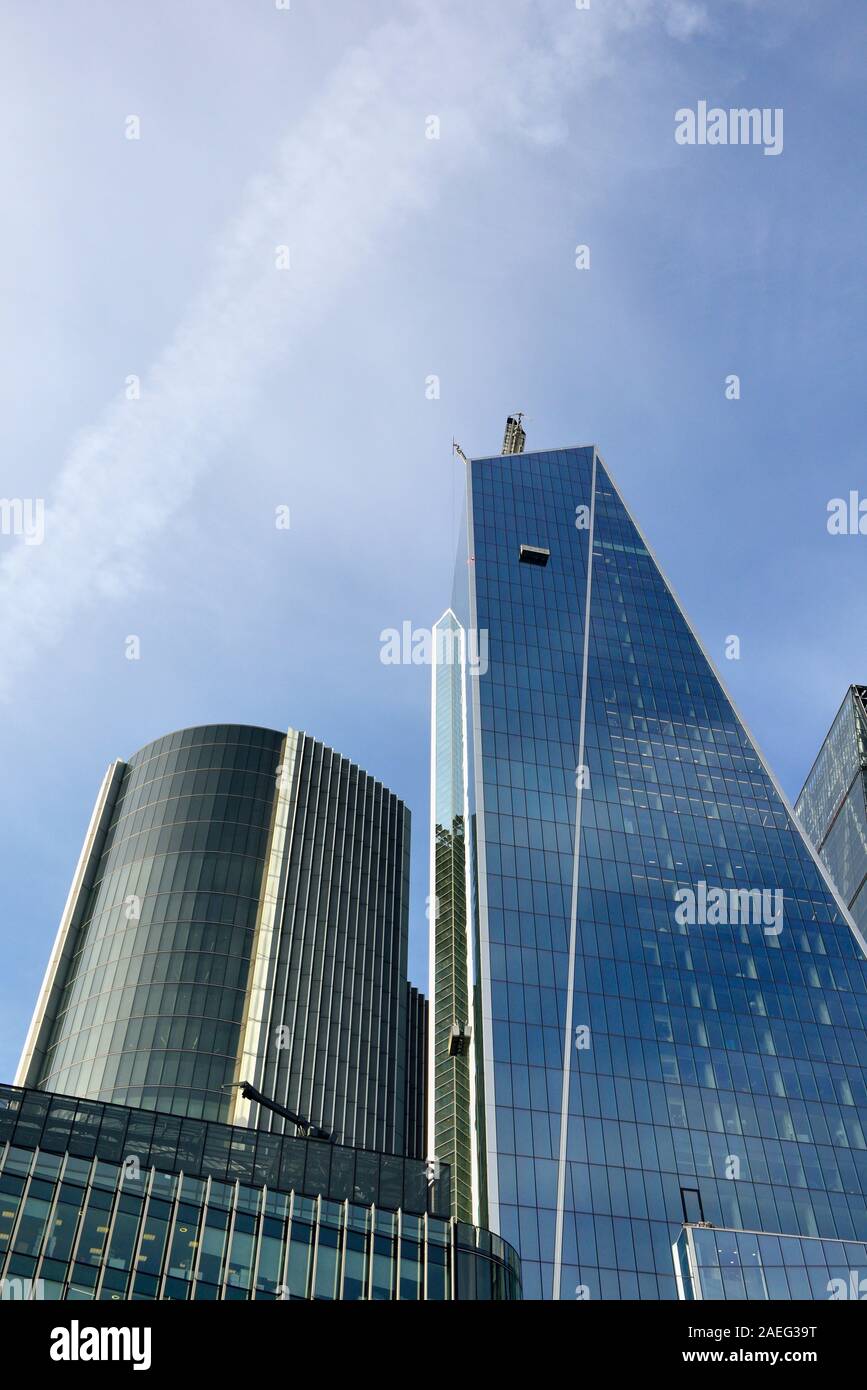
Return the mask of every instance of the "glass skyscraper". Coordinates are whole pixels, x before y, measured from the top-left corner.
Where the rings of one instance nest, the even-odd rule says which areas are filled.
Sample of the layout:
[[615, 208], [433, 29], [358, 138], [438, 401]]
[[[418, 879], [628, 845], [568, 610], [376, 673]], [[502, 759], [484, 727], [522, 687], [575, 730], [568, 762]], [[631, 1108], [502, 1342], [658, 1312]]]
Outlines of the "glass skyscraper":
[[847, 692], [795, 805], [796, 814], [819, 852], [861, 932], [867, 936], [867, 749], [867, 687], [852, 685]]
[[[466, 529], [446, 624], [462, 631], [458, 660], [438, 649], [434, 667], [432, 896], [441, 900], [432, 924], [435, 1106], [431, 1147], [477, 1167], [473, 1199], [485, 1222], [520, 1250], [525, 1298], [664, 1299], [688, 1296], [677, 1253], [684, 1231], [718, 1228], [791, 1237], [804, 1264], [810, 1240], [863, 1243], [867, 1237], [867, 960], [864, 942], [740, 718], [595, 447], [583, 447], [467, 459]], [[454, 1029], [470, 1022], [469, 1052], [450, 1053]], [[456, 1073], [462, 1055], [472, 1059], [473, 1088]], [[454, 1017], [437, 1012], [445, 996]]]
[[303, 733], [223, 725], [187, 729], [159, 739], [108, 770], [97, 801], [17, 1075], [17, 1084], [175, 1114], [292, 1132], [292, 1123], [240, 1095], [237, 1082], [248, 1081], [273, 1100], [332, 1132], [338, 1141], [388, 1152], [424, 1155], [424, 1065], [425, 1000], [407, 985], [409, 812], [395, 795], [345, 758]]

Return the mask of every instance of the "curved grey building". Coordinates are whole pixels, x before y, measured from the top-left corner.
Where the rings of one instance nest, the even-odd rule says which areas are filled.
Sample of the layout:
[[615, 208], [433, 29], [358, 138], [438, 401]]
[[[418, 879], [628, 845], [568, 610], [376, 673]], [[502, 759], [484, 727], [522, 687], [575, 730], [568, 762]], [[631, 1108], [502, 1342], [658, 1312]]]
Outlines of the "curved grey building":
[[100, 790], [16, 1078], [17, 1084], [99, 1100], [281, 1131], [290, 1123], [240, 1097], [236, 1084], [245, 1079], [279, 1103], [329, 1129], [341, 1142], [399, 1154], [418, 1148], [415, 1120], [408, 1115], [407, 1048], [413, 1046], [417, 1022], [409, 1019], [407, 986], [409, 813], [399, 798], [346, 759], [303, 733], [216, 724], [172, 733], [109, 768]]

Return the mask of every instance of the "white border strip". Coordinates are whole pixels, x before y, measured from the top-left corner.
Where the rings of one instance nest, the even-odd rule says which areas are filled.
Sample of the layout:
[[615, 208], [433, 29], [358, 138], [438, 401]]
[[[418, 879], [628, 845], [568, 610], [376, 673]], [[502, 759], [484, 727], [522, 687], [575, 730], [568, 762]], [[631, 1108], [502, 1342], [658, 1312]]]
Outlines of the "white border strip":
[[[486, 835], [480, 699], [474, 691], [468, 711], [468, 731], [471, 717], [473, 797], [473, 813], [475, 817], [475, 841], [468, 840], [469, 852], [476, 851], [475, 876], [476, 907], [479, 926], [479, 953], [475, 985], [481, 992], [482, 1032], [482, 1053], [485, 1123], [485, 1151], [480, 1161], [484, 1163], [488, 1229], [496, 1233], [500, 1231], [497, 1119], [494, 1073], [492, 983], [491, 979], [487, 887]], [[469, 460], [466, 470], [466, 533], [468, 581], [467, 587], [470, 631], [479, 632], [476, 591], [475, 548], [472, 475], [472, 465], [485, 459]], [[472, 895], [468, 893], [468, 918], [474, 924]], [[468, 769], [470, 744], [467, 738], [466, 749]], [[500, 456], [485, 456], [490, 460]], [[474, 1037], [474, 1050], [478, 1040]]]
[[[561, 1112], [552, 1299], [559, 1300], [562, 1264], [569, 1093], [571, 1072], [572, 1028], [574, 996], [574, 970], [577, 935], [577, 914], [580, 856], [581, 818], [583, 794], [583, 775], [577, 781], [569, 946]], [[597, 453], [594, 447], [591, 484], [590, 518], [584, 622], [578, 763], [578, 768], [583, 770], [585, 749], [586, 702], [588, 678], [595, 510]]]
[[117, 759], [107, 769], [100, 787], [74, 874], [14, 1080], [16, 1086], [35, 1086], [39, 1081], [55, 1020], [56, 1009], [65, 984], [68, 967], [74, 953], [80, 920], [93, 881], [91, 871], [95, 869], [104, 847], [105, 838], [126, 764]]
[[[294, 730], [288, 729], [282, 751], [275, 798], [274, 818], [257, 925], [249, 970], [246, 1011], [236, 1066], [235, 1082], [249, 1081], [258, 1088], [262, 1085], [267, 1045], [267, 1020], [272, 1003], [278, 946], [283, 924], [283, 907], [288, 869], [288, 829], [296, 784], [295, 772], [299, 734]], [[228, 1123], [250, 1127], [252, 1103], [236, 1089], [232, 1092]]]
[[436, 1027], [436, 938], [437, 916], [435, 845], [436, 822], [437, 736], [437, 683], [436, 634], [439, 625], [451, 610], [447, 610], [432, 628], [434, 644], [431, 666], [430, 781], [429, 818], [429, 891], [427, 907], [428, 913], [428, 953], [429, 957], [428, 978], [428, 1038], [426, 1087], [427, 1095], [427, 1157], [436, 1158], [436, 1112], [435, 1097], [437, 1034]]
[[[477, 1018], [480, 1011], [477, 1007], [478, 974], [474, 961], [475, 938], [473, 908], [472, 855], [473, 840], [469, 806], [469, 777], [467, 703], [467, 633], [459, 623], [461, 634], [460, 652], [461, 666], [460, 674], [461, 726], [462, 809], [464, 824], [464, 877], [467, 993], [470, 1029], [469, 1070], [471, 1189], [473, 1224], [481, 1225], [480, 1154], [478, 1118], [477, 1069], [478, 1061]], [[479, 638], [476, 632], [477, 652], [479, 651]]]

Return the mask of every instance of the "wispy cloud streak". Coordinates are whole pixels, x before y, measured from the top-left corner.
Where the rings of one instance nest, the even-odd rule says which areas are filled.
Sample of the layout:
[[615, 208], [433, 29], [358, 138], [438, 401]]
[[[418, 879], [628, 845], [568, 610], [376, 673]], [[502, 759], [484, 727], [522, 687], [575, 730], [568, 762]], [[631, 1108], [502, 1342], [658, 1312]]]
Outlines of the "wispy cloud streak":
[[[681, 0], [630, 0], [610, 18], [601, 9], [591, 17], [554, 3], [510, 3], [507, 24], [499, 0], [443, 0], [435, 6], [412, 4], [338, 64], [314, 108], [283, 139], [270, 170], [251, 182], [236, 220], [213, 250], [204, 285], [142, 381], [141, 399], [116, 401], [75, 443], [58, 472], [45, 515], [45, 543], [38, 547], [7, 544], [0, 570], [0, 692], [7, 694], [40, 651], [57, 643], [98, 601], [128, 595], [145, 584], [155, 545], [192, 495], [221, 439], [238, 423], [259, 377], [276, 360], [299, 349], [305, 334], [369, 259], [383, 251], [402, 221], [435, 204], [454, 177], [484, 158], [491, 141], [506, 133], [543, 144], [565, 137], [561, 108], [575, 81], [601, 72], [618, 29], [661, 19], [682, 36], [702, 29], [704, 7]], [[424, 139], [424, 119], [431, 110], [441, 112], [447, 132], [439, 143]], [[291, 270], [275, 269], [275, 247], [290, 246]]]

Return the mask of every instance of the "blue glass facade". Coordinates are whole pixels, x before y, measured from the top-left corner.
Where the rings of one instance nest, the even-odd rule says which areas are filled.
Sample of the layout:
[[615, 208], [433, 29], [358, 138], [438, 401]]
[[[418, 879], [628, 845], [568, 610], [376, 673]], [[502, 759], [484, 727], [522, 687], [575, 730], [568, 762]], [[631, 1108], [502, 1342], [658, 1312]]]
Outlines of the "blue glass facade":
[[867, 962], [846, 913], [740, 721], [596, 451], [591, 447], [476, 459], [468, 463], [467, 550], [459, 559], [453, 610], [469, 629], [488, 634], [489, 669], [468, 685], [469, 800], [475, 880], [468, 895], [478, 922], [473, 985], [480, 1010], [482, 1172], [489, 1224], [519, 1249], [526, 1298], [676, 1299], [673, 1248], [685, 1221], [846, 1241], [867, 1240]]
[[864, 1243], [701, 1227], [686, 1225], [675, 1246], [675, 1261], [684, 1300], [796, 1300], [861, 1301], [867, 1298], [867, 1247]]
[[867, 933], [867, 687], [853, 685], [848, 691], [811, 770], [795, 806], [798, 817], [820, 854], [862, 934]]

